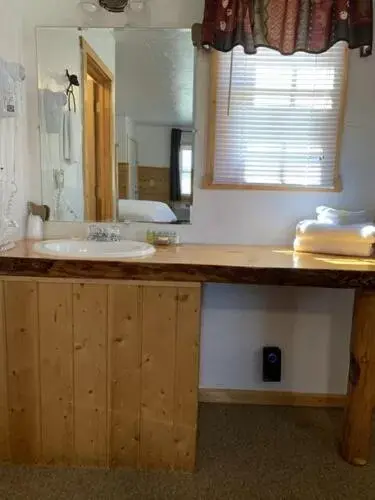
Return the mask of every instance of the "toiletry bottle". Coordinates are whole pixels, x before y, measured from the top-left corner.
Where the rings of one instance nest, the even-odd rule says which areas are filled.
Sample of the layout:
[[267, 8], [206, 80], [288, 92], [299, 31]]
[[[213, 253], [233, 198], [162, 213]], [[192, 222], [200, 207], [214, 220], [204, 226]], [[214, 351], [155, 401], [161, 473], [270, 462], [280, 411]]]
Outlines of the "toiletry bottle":
[[42, 240], [43, 238], [43, 221], [41, 217], [36, 215], [29, 214], [27, 224], [27, 238], [33, 240]]

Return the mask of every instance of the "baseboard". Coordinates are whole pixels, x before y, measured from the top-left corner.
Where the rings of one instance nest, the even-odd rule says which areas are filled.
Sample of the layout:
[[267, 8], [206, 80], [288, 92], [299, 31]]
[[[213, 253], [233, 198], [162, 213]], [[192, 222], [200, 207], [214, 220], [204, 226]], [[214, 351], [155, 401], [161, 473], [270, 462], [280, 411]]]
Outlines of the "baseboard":
[[206, 403], [244, 404], [255, 405], [266, 405], [306, 407], [344, 407], [346, 400], [346, 395], [322, 394], [312, 394], [289, 392], [267, 391], [238, 390], [224, 389], [208, 389], [204, 388], [199, 390], [199, 401]]

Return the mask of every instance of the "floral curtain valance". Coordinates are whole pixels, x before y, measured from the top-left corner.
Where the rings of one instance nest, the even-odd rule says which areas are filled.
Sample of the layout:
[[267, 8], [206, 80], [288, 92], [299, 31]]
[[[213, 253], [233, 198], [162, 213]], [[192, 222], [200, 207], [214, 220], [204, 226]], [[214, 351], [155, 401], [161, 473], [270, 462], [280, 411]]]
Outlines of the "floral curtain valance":
[[204, 19], [200, 35], [200, 43], [204, 46], [210, 46], [220, 51], [226, 52], [231, 50], [238, 45], [242, 45], [246, 53], [252, 54], [256, 52], [257, 47], [264, 46], [276, 49], [283, 54], [291, 54], [297, 51], [304, 51], [312, 53], [320, 53], [327, 50], [338, 41], [347, 41], [350, 48], [372, 46], [373, 28], [373, 11], [372, 0], [206, 0], [205, 7]]

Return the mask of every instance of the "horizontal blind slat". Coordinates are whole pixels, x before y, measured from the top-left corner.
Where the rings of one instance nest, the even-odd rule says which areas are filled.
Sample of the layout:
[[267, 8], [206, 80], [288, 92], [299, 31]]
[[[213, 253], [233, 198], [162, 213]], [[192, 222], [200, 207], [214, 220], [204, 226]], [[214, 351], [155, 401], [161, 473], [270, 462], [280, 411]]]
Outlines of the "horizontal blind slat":
[[337, 139], [343, 79], [345, 68], [345, 44], [337, 44], [326, 53], [318, 55], [299, 53], [286, 57], [263, 47], [254, 55], [245, 55], [239, 46], [233, 53], [233, 67], [231, 63], [232, 54], [218, 54], [218, 66], [217, 71], [214, 182], [225, 184], [267, 184], [330, 188], [334, 187]]

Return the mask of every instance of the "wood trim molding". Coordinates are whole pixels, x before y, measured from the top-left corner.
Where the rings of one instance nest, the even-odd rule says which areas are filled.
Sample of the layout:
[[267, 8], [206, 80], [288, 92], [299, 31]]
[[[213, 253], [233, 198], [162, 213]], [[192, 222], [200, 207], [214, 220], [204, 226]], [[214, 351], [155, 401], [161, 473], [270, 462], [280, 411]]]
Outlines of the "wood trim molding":
[[[38, 277], [37, 280], [40, 283], [49, 283], [58, 284], [60, 283], [79, 284], [114, 285], [119, 284], [119, 280], [103, 279], [75, 278], [52, 278]], [[185, 288], [189, 289], [196, 288], [200, 288], [202, 284], [193, 282], [163, 281], [162, 286], [166, 288]], [[121, 285], [135, 286], [160, 287], [162, 282], [158, 281], [126, 280], [121, 280]], [[21, 276], [4, 276], [0, 274], [0, 279], [9, 282], [15, 281], [16, 282], [35, 282], [35, 277]]]
[[113, 82], [114, 76], [111, 71], [94, 50], [86, 40], [81, 35], [80, 40], [80, 45], [81, 49], [85, 55], [89, 57], [93, 62], [91, 70], [94, 74], [92, 76], [96, 79], [100, 80], [104, 80]]
[[340, 167], [341, 163], [342, 147], [343, 138], [345, 126], [345, 119], [347, 107], [348, 99], [349, 77], [349, 48], [346, 47], [344, 57], [344, 71], [342, 77], [342, 89], [340, 99], [340, 112], [338, 120], [338, 124], [336, 142], [336, 147], [335, 166], [334, 171], [336, 192], [341, 192], [343, 189], [343, 185]]
[[325, 394], [315, 394], [288, 392], [270, 391], [237, 390], [229, 389], [209, 389], [203, 388], [199, 390], [199, 402], [206, 403], [236, 404], [259, 405], [282, 406], [340, 408], [345, 406], [347, 395]]
[[[81, 35], [80, 39], [83, 91], [83, 131], [84, 137], [83, 158], [85, 214], [85, 220], [97, 221], [112, 221], [114, 210], [113, 194], [115, 166], [113, 160], [115, 153], [113, 135], [114, 131], [113, 116], [113, 86], [114, 78], [112, 73], [84, 38]], [[91, 131], [89, 115], [87, 107], [87, 93], [89, 76], [97, 83], [95, 111], [97, 125], [92, 135]], [[89, 152], [93, 150], [95, 151], [95, 189], [92, 185], [92, 158]], [[92, 206], [94, 202], [95, 214], [92, 213]]]
[[212, 51], [210, 54], [210, 72], [209, 93], [208, 116], [208, 120], [209, 126], [207, 127], [206, 150], [206, 158], [203, 178], [202, 181], [202, 189], [209, 189], [213, 185], [214, 175], [215, 145], [216, 147], [216, 116], [217, 94], [217, 81], [218, 59], [218, 55], [217, 51]]

